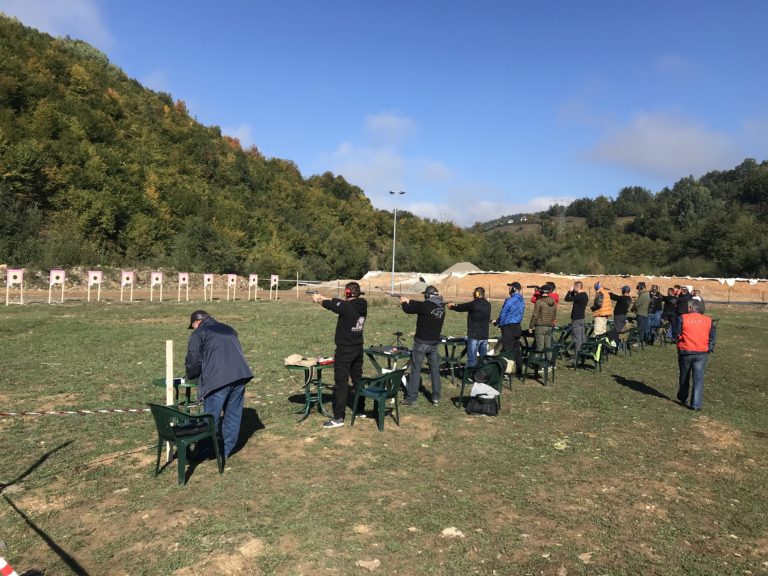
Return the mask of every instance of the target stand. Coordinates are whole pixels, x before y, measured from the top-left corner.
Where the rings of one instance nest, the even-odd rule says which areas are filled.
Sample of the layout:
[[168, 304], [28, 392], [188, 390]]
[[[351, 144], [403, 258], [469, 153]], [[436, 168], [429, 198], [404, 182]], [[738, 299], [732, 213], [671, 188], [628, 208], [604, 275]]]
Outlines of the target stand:
[[177, 301], [181, 302], [181, 296], [182, 286], [185, 286], [186, 290], [186, 301], [189, 301], [189, 274], [185, 272], [180, 272], [178, 275], [178, 296]]
[[24, 286], [23, 283], [24, 269], [8, 269], [6, 276], [6, 306], [8, 306], [10, 302], [10, 291], [12, 286], [18, 284], [20, 289], [20, 297], [19, 304], [23, 304], [23, 290]]
[[258, 274], [249, 274], [248, 293], [248, 301], [250, 301], [252, 288], [254, 293], [254, 301], [257, 300], [258, 294]]
[[230, 299], [230, 290], [231, 288], [232, 301], [236, 301], [237, 279], [237, 274], [227, 274], [227, 301], [231, 300]]
[[120, 301], [123, 302], [124, 298], [124, 291], [126, 290], [126, 286], [129, 290], [129, 301], [133, 303], [133, 293], [135, 277], [135, 272], [131, 271], [123, 271], [121, 274], [121, 280]]
[[213, 301], [213, 274], [203, 274], [203, 281], [204, 301], [208, 300]]
[[87, 290], [87, 301], [90, 302], [91, 296], [91, 287], [95, 285], [97, 286], [97, 301], [100, 301], [101, 290], [101, 286], [103, 281], [103, 271], [88, 271]]

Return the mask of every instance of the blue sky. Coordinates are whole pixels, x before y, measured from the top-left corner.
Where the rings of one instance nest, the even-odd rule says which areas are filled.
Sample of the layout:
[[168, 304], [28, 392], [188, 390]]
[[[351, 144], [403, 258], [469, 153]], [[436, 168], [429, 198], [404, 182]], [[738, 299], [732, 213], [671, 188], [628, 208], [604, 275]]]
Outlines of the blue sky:
[[139, 0], [0, 0], [0, 11], [53, 35], [81, 38], [101, 49], [116, 65], [148, 87], [185, 101], [192, 115], [270, 156], [294, 160], [305, 176], [331, 171], [362, 188], [377, 208], [393, 209], [391, 190], [405, 190], [396, 205], [422, 216], [468, 225], [515, 212], [546, 209], [551, 203], [600, 195], [615, 196], [623, 186], [643, 186], [655, 192], [685, 176], [732, 168], [745, 158], [768, 159], [768, 82], [766, 73], [768, 4], [765, 0], [646, 0], [642, 2], [603, 0], [524, 2], [509, 0], [279, 0], [160, 1]]

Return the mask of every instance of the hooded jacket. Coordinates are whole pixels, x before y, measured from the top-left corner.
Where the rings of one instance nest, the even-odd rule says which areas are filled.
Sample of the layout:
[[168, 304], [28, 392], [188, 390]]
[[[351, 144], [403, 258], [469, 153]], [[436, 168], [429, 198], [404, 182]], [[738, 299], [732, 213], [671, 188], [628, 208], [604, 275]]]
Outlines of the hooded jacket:
[[406, 303], [402, 303], [401, 308], [408, 314], [416, 314], [418, 315], [414, 339], [424, 342], [439, 342], [441, 339], [441, 332], [445, 317], [445, 305], [441, 296], [437, 295], [433, 295], [423, 302], [414, 300], [410, 300]]
[[557, 308], [555, 300], [551, 296], [547, 295], [545, 296], [540, 296], [535, 303], [530, 323], [529, 328], [533, 328], [536, 326], [553, 326], [556, 321], [556, 314]]
[[360, 298], [354, 298], [349, 300], [345, 300], [337, 298], [322, 300], [322, 307], [339, 315], [337, 322], [335, 334], [335, 343], [337, 347], [362, 347], [364, 342], [364, 326], [367, 315], [367, 300]]

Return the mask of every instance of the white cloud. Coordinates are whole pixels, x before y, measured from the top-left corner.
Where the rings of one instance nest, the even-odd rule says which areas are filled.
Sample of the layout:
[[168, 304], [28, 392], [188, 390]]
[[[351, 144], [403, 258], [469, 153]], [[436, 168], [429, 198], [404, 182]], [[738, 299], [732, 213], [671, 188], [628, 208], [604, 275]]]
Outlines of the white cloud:
[[388, 190], [399, 190], [404, 188], [405, 166], [406, 162], [403, 156], [395, 150], [388, 148], [380, 148], [364, 145], [357, 145], [350, 142], [344, 142], [328, 156], [327, 160], [331, 165], [331, 169], [334, 173], [343, 175], [346, 180], [362, 188], [370, 198], [388, 194]]
[[67, 36], [83, 40], [105, 51], [109, 50], [114, 44], [114, 38], [104, 23], [95, 0], [0, 0], [0, 11], [17, 18], [24, 24], [48, 33], [54, 36]]
[[446, 181], [451, 180], [454, 176], [454, 172], [442, 162], [431, 160], [422, 160], [417, 162], [421, 175], [424, 180], [433, 182], [440, 181]]
[[370, 140], [375, 144], [379, 146], [397, 146], [407, 139], [413, 132], [415, 128], [415, 124], [413, 120], [409, 118], [395, 113], [387, 112], [383, 112], [366, 117], [364, 125], [364, 131]]
[[574, 198], [535, 197], [523, 203], [499, 201], [495, 198], [504, 195], [496, 191], [476, 187], [472, 189], [454, 190], [445, 201], [435, 203], [425, 202], [411, 202], [399, 207], [420, 216], [445, 221], [451, 221], [462, 226], [469, 226], [478, 222], [484, 222], [512, 214], [537, 212], [546, 210], [554, 204], [568, 205]]
[[734, 137], [724, 132], [713, 130], [702, 124], [673, 113], [639, 113], [627, 123], [608, 132], [587, 154], [588, 158], [594, 161], [621, 166], [640, 172], [668, 178], [678, 178], [690, 174], [696, 176], [715, 169], [726, 169], [743, 159], [744, 154]]
[[171, 83], [165, 71], [160, 69], [156, 69], [138, 80], [143, 85], [155, 91], [170, 93], [171, 91]]
[[221, 127], [222, 134], [238, 139], [242, 147], [246, 148], [254, 144], [253, 132], [251, 127], [248, 123], [244, 123], [236, 127]]

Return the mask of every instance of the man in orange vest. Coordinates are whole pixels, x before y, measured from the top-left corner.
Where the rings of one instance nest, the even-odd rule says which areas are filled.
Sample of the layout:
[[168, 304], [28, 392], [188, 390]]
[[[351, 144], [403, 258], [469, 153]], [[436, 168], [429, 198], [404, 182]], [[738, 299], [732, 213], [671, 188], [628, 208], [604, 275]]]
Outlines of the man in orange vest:
[[613, 312], [613, 308], [611, 302], [609, 290], [598, 281], [594, 286], [596, 292], [593, 304], [590, 308], [593, 314], [594, 320], [594, 336], [598, 336], [607, 333], [607, 321]]
[[[689, 312], [681, 317], [681, 329], [677, 340], [679, 371], [679, 386], [677, 398], [680, 403], [693, 410], [700, 411], [702, 406], [703, 396], [704, 375], [708, 357], [714, 350], [716, 338], [716, 330], [711, 318], [701, 314], [700, 302], [692, 301], [688, 304]], [[694, 382], [691, 388], [691, 378]]]

